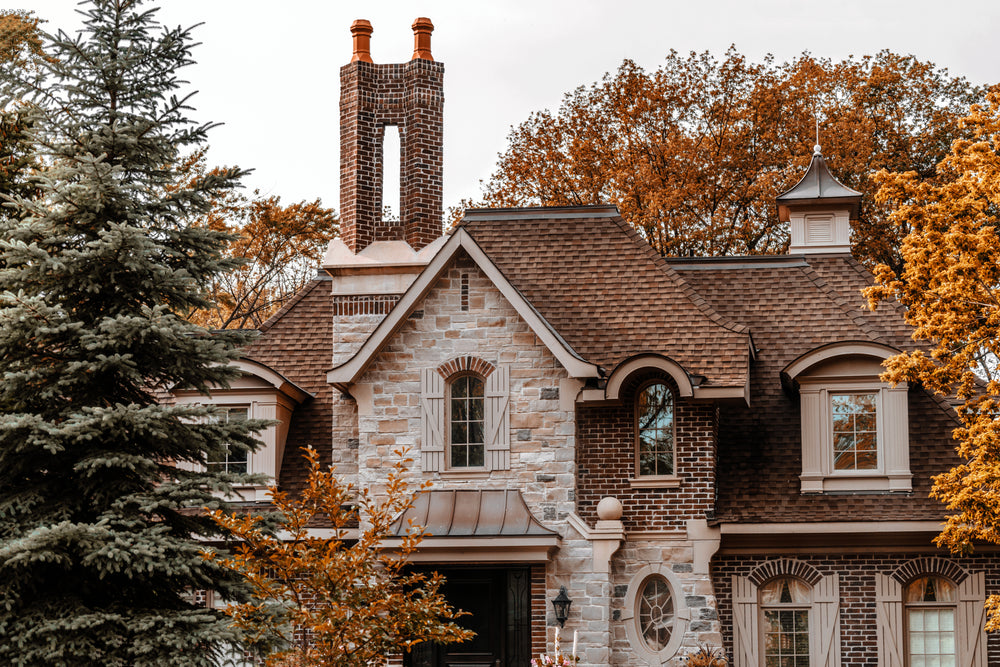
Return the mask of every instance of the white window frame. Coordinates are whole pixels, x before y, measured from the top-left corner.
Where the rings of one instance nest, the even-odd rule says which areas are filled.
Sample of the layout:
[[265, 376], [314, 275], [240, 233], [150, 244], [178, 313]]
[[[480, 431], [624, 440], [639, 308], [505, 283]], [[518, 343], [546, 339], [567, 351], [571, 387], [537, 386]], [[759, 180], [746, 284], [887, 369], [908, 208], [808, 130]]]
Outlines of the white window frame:
[[[632, 418], [633, 424], [634, 475], [632, 481], [633, 486], [645, 486], [650, 487], [661, 486], [676, 486], [679, 481], [677, 461], [677, 402], [678, 394], [664, 378], [654, 378], [642, 383], [635, 392]], [[664, 475], [641, 475], [640, 470], [640, 439], [639, 416], [639, 396], [650, 387], [655, 385], [663, 385], [670, 394], [672, 399], [672, 473]]]
[[[446, 383], [445, 426], [445, 470], [457, 472], [476, 472], [487, 471], [486, 441], [488, 437], [486, 433], [486, 414], [488, 402], [486, 398], [486, 378], [477, 373], [465, 371], [457, 374], [448, 379]], [[481, 444], [483, 449], [483, 464], [478, 466], [456, 466], [452, 464], [452, 453], [454, 444], [452, 440], [452, 391], [456, 382], [469, 377], [479, 380], [483, 386], [483, 394], [482, 398], [483, 408], [483, 443], [459, 443], [459, 446], [467, 447], [474, 444]]]
[[264, 484], [238, 486], [235, 490], [239, 500], [246, 501], [270, 501], [270, 494], [267, 487], [277, 479], [284, 453], [286, 439], [292, 414], [296, 406], [311, 396], [264, 366], [245, 360], [239, 360], [231, 364], [243, 371], [243, 375], [233, 380], [228, 389], [214, 389], [208, 397], [199, 392], [188, 390], [174, 390], [173, 401], [176, 405], [187, 404], [212, 405], [222, 408], [248, 407], [248, 419], [275, 421], [255, 436], [263, 443], [255, 452], [248, 452], [247, 469], [249, 474], [261, 474], [267, 476]]
[[[437, 368], [423, 368], [421, 374], [420, 408], [421, 412], [421, 467], [424, 472], [435, 472], [443, 476], [468, 477], [486, 477], [493, 470], [509, 470], [511, 466], [510, 415], [510, 365], [501, 364], [494, 367], [490, 364], [493, 370], [483, 376], [463, 369], [462, 373], [451, 376], [446, 381]], [[485, 454], [483, 467], [469, 467], [453, 468], [448, 465], [450, 458], [450, 383], [460, 375], [474, 374], [484, 380], [484, 418]]]
[[[677, 654], [684, 636], [687, 632], [691, 614], [685, 602], [685, 594], [680, 581], [667, 564], [651, 564], [643, 567], [633, 574], [629, 582], [621, 617], [624, 624], [628, 641], [633, 651], [636, 655], [650, 664], [657, 665], [664, 664]], [[662, 578], [667, 582], [674, 605], [674, 617], [670, 640], [662, 650], [655, 651], [650, 648], [641, 632], [639, 614], [640, 594], [645, 587], [647, 581], [655, 577]]]
[[[225, 417], [228, 424], [229, 418], [229, 411], [236, 409], [242, 409], [246, 412], [245, 420], [250, 420], [252, 413], [252, 405], [248, 404], [226, 405], [213, 404], [225, 411]], [[229, 457], [230, 452], [227, 447], [226, 461], [209, 462], [207, 466], [211, 469], [214, 466], [218, 466], [214, 469], [230, 472], [229, 468], [231, 464]], [[246, 458], [244, 462], [247, 469], [247, 473], [251, 473], [251, 466], [250, 459], [254, 454], [250, 452], [246, 452]]]
[[[839, 667], [841, 658], [840, 649], [841, 640], [839, 610], [841, 601], [839, 590], [839, 573], [834, 573], [821, 577], [813, 584], [794, 574], [780, 573], [776, 577], [766, 580], [762, 585], [775, 578], [787, 576], [798, 578], [810, 586], [809, 623], [809, 644], [810, 666], [815, 667]], [[733, 629], [734, 644], [733, 667], [763, 667], [765, 663], [762, 620], [764, 607], [760, 603], [758, 585], [749, 577], [734, 575], [732, 579], [734, 624]], [[798, 605], [797, 609], [805, 609], [806, 605]]]
[[[912, 477], [909, 467], [908, 404], [906, 382], [891, 386], [875, 378], [859, 379], [799, 377], [799, 386], [801, 413], [802, 456], [801, 493], [857, 492], [908, 492], [912, 490]], [[862, 469], [838, 470], [834, 468], [834, 455], [832, 396], [840, 394], [875, 394], [877, 420], [877, 465], [875, 469]]]

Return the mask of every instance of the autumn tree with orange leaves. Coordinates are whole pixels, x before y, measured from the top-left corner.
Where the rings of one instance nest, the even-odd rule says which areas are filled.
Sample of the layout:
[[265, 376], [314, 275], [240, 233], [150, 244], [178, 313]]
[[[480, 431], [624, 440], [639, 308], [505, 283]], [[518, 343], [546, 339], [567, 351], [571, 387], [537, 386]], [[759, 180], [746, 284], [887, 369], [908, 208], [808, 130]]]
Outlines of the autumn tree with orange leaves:
[[[29, 197], [35, 189], [28, 179], [38, 164], [31, 156], [28, 138], [29, 118], [18, 100], [4, 100], [0, 109], [0, 195], [17, 195]], [[39, 19], [29, 12], [21, 11], [0, 11], [0, 69], [32, 69], [38, 60], [44, 58], [39, 30]], [[9, 214], [11, 210], [0, 201], [0, 215]]]
[[778, 254], [787, 248], [790, 233], [777, 219], [773, 198], [803, 175], [816, 143], [814, 118], [819, 117], [821, 143], [837, 178], [866, 195], [859, 222], [854, 229], [854, 254], [870, 265], [880, 262], [900, 268], [898, 246], [906, 230], [888, 223], [887, 209], [872, 198], [877, 186], [872, 177], [878, 170], [915, 171], [921, 179], [934, 179], [936, 166], [955, 138], [964, 136], [958, 122], [983, 91], [927, 62], [885, 51], [873, 56], [836, 62], [804, 54], [791, 62], [777, 63], [770, 57], [756, 64], [731, 48], [720, 62], [707, 53], [682, 56], [672, 51], [660, 67], [650, 72], [628, 60], [602, 80], [567, 93], [558, 112], [538, 111], [510, 132], [507, 147], [479, 202], [465, 201], [462, 205], [501, 206], [616, 204], [623, 215], [662, 255]]
[[[339, 220], [334, 209], [323, 207], [319, 199], [283, 205], [279, 196], [263, 196], [256, 190], [250, 196], [233, 191], [213, 203], [211, 212], [198, 222], [216, 230], [230, 233], [233, 237], [228, 247], [228, 255], [244, 259], [245, 264], [239, 269], [217, 277], [211, 287], [216, 309], [196, 311], [189, 319], [208, 328], [221, 329], [258, 327], [314, 276], [328, 244], [338, 234]], [[187, 158], [184, 168], [194, 178], [208, 171], [204, 150]]]
[[[930, 183], [916, 172], [880, 173], [879, 203], [892, 208], [888, 221], [898, 229], [907, 231], [900, 248], [906, 269], [898, 272], [885, 265], [875, 268], [876, 285], [865, 291], [873, 309], [880, 301], [894, 299], [906, 308], [906, 319], [915, 329], [914, 338], [928, 342], [928, 347], [891, 357], [882, 378], [888, 382], [915, 381], [936, 394], [957, 399], [960, 425], [954, 432], [959, 455], [965, 462], [935, 478], [932, 493], [952, 510], [936, 543], [957, 553], [970, 553], [978, 541], [1000, 544], [1000, 370], [1000, 237], [1000, 94], [990, 93], [987, 105], [975, 105], [963, 124], [972, 137], [957, 141], [938, 167], [936, 180]], [[1000, 596], [992, 595], [987, 602], [990, 613], [987, 630], [1000, 630]]]
[[[264, 517], [214, 512], [213, 519], [240, 539], [230, 556], [207, 555], [225, 566], [245, 575], [254, 589], [257, 601], [228, 607], [235, 624], [254, 636], [265, 637], [276, 634], [284, 638], [288, 648], [267, 657], [268, 667], [366, 667], [383, 664], [387, 656], [404, 653], [421, 642], [452, 643], [467, 640], [473, 635], [454, 622], [463, 613], [449, 606], [440, 591], [444, 578], [407, 570], [407, 557], [417, 548], [425, 531], [412, 523], [391, 550], [383, 548], [398, 514], [411, 507], [414, 494], [404, 477], [407, 460], [400, 451], [381, 495], [375, 496], [368, 488], [358, 489], [337, 479], [332, 468], [324, 470], [314, 449], [307, 449], [310, 470], [305, 490], [297, 497], [271, 488], [275, 508], [281, 517], [279, 538]], [[312, 537], [309, 530], [312, 525], [330, 525], [331, 537]]]

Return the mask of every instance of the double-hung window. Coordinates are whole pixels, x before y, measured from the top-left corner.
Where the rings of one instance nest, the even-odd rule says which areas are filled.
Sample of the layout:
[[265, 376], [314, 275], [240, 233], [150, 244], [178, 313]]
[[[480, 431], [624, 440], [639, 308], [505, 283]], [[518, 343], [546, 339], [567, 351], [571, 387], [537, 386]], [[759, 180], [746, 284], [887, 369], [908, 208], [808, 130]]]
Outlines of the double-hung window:
[[449, 468], [482, 468], [485, 464], [485, 399], [483, 379], [475, 375], [460, 375], [449, 384], [449, 413], [448, 417], [449, 429]]
[[[244, 474], [248, 472], [248, 457], [246, 451], [235, 451], [227, 446], [225, 452], [218, 452], [209, 457], [208, 462], [209, 469], [232, 473]], [[227, 423], [247, 420], [249, 416], [249, 408], [245, 406], [231, 407], [219, 408], [220, 413], [216, 418], [219, 422]]]

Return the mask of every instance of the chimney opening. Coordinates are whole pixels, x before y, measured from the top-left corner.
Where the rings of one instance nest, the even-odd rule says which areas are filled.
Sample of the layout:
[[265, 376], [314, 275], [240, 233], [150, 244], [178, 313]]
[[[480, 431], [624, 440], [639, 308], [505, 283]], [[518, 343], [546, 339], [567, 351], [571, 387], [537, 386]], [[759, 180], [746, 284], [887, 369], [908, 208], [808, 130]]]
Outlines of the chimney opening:
[[399, 126], [386, 124], [384, 128], [382, 144], [383, 176], [381, 209], [383, 222], [399, 222], [401, 213], [401, 146]]

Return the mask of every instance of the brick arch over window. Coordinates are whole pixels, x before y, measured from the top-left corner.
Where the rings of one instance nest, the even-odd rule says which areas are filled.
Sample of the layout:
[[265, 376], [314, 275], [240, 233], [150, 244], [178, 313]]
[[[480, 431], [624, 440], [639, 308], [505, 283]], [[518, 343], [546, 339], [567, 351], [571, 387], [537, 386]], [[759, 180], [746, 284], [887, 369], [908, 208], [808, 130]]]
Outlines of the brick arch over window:
[[484, 405], [485, 471], [510, 469], [510, 427], [509, 417], [510, 365], [495, 365], [477, 357], [463, 356], [448, 361], [436, 368], [424, 368], [421, 377], [421, 458], [423, 471], [448, 471], [446, 452], [449, 446], [449, 429], [446, 404], [449, 382], [463, 374], [476, 374], [484, 380]]
[[800, 579], [814, 587], [822, 578], [822, 574], [813, 566], [806, 562], [794, 559], [782, 558], [766, 561], [749, 573], [747, 579], [758, 587], [770, 580], [782, 576], [792, 576]]
[[436, 369], [443, 379], [448, 380], [457, 374], [469, 372], [479, 375], [485, 379], [491, 376], [497, 368], [493, 364], [477, 357], [469, 356], [463, 356], [447, 361]]
[[905, 585], [917, 577], [931, 575], [938, 575], [950, 580], [957, 585], [961, 585], [969, 575], [965, 569], [951, 560], [939, 557], [918, 557], [906, 562], [894, 571], [891, 576], [901, 584]]

